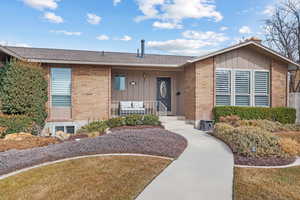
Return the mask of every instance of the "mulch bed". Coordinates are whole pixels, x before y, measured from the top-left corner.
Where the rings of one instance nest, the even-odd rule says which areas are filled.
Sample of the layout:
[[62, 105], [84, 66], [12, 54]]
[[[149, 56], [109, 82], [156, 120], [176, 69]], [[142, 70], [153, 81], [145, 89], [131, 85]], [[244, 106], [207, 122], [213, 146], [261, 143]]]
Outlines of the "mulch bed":
[[0, 175], [6, 174], [13, 171], [50, 161], [79, 156], [99, 154], [120, 153], [134, 153], [152, 155], [174, 158], [177, 159], [187, 146], [187, 140], [183, 137], [179, 135], [160, 128], [151, 128], [147, 129], [136, 129], [114, 130], [113, 133], [94, 138], [84, 138], [77, 141], [69, 141], [58, 144], [53, 144], [48, 146], [23, 150], [11, 150], [0, 153]]
[[224, 143], [230, 148], [233, 153], [234, 157], [234, 163], [237, 165], [259, 166], [280, 166], [287, 165], [292, 163], [297, 159], [294, 157], [290, 158], [274, 157], [267, 157], [263, 158], [249, 157], [242, 156], [236, 153], [236, 152], [233, 147], [232, 147], [226, 143], [223, 139], [218, 137], [214, 134], [211, 132], [207, 134], [209, 134], [215, 137], [220, 140]]
[[235, 164], [240, 165], [259, 166], [280, 166], [287, 165], [292, 163], [297, 159], [295, 158], [284, 158], [272, 157], [260, 158], [256, 158], [246, 157], [235, 154], [234, 153], [234, 158]]

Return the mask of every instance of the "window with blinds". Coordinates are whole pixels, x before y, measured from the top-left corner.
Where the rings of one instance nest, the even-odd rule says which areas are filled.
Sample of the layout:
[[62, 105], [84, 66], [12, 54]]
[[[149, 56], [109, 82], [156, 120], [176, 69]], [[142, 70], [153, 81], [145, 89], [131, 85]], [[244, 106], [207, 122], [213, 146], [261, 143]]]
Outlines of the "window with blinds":
[[216, 102], [215, 102], [217, 106], [224, 106], [228, 105], [237, 106], [270, 106], [269, 97], [269, 87], [270, 82], [269, 77], [269, 71], [257, 70], [237, 70], [218, 69], [216, 72]]
[[231, 72], [228, 70], [217, 70], [216, 73], [216, 105], [220, 106], [231, 105]]
[[114, 78], [114, 86], [115, 90], [120, 91], [124, 91], [126, 88], [126, 77], [123, 75], [116, 75]]
[[235, 105], [238, 106], [250, 106], [250, 71], [236, 71], [235, 74]]
[[269, 72], [261, 71], [255, 71], [255, 87], [255, 106], [269, 106]]
[[69, 68], [51, 68], [51, 90], [52, 106], [57, 107], [70, 107], [71, 105], [71, 69]]

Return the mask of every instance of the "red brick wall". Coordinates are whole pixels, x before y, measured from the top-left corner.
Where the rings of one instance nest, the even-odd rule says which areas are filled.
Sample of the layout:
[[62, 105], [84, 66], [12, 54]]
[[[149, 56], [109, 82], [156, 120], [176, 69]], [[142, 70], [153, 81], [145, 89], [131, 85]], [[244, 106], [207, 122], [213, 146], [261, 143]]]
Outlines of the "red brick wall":
[[196, 106], [195, 99], [195, 83], [196, 85], [195, 78], [195, 66], [193, 63], [192, 65], [186, 66], [184, 70], [184, 111], [186, 120], [195, 120], [195, 104]]
[[[68, 119], [62, 119], [62, 117], [68, 116], [68, 110], [60, 111], [60, 113], [52, 113], [58, 110], [51, 108], [51, 96], [49, 95], [49, 100], [47, 104], [49, 112], [48, 121], [74, 121], [97, 120], [107, 119], [110, 117], [111, 95], [111, 67], [101, 66], [77, 65], [71, 65], [72, 71], [72, 104], [70, 116], [72, 116]], [[51, 81], [50, 74], [50, 66], [46, 67], [47, 74], [46, 78]], [[54, 67], [62, 67], [64, 66], [58, 65], [51, 65]], [[49, 93], [50, 95], [50, 84], [49, 80]]]
[[278, 107], [287, 106], [287, 100], [288, 90], [287, 81], [288, 65], [279, 61], [273, 60], [272, 59], [271, 70], [271, 106], [274, 107]]
[[214, 61], [213, 57], [205, 60], [197, 62], [196, 65], [195, 71], [196, 77], [196, 110], [196, 120], [208, 120], [212, 119], [212, 111], [214, 104]]

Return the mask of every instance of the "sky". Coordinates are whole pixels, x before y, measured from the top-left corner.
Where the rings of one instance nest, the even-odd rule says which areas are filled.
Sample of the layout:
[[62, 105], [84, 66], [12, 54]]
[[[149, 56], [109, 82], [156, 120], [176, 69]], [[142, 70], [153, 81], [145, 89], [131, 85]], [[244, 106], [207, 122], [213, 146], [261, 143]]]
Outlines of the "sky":
[[131, 52], [135, 53], [140, 46], [140, 39], [146, 39], [146, 53], [151, 53], [185, 55], [193, 55], [197, 56], [235, 44], [243, 38], [254, 36], [264, 39], [263, 20], [269, 18], [272, 14], [276, 0], [1, 0], [0, 9], [0, 45], [34, 47], [91, 50], [104, 51]]

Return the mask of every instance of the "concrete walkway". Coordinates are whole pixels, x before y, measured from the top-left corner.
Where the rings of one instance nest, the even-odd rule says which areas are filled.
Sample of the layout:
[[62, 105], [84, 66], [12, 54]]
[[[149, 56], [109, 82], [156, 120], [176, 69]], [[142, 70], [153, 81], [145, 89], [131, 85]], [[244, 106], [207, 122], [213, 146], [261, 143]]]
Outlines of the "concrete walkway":
[[183, 136], [188, 140], [188, 146], [184, 153], [166, 169], [138, 196], [137, 200], [228, 200], [232, 199], [233, 166], [234, 165], [232, 153], [227, 146], [214, 138], [198, 130], [194, 129], [192, 125], [188, 125], [183, 121], [178, 120], [174, 117], [165, 117], [162, 120], [167, 130], [174, 132]]

